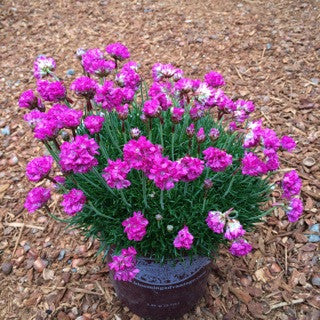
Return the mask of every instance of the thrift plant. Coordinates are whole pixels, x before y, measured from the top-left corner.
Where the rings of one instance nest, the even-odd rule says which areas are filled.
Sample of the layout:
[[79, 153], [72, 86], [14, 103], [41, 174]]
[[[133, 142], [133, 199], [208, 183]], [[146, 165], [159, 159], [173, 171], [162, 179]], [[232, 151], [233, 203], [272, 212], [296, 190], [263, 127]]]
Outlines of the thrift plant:
[[[131, 281], [139, 271], [136, 267], [136, 255], [151, 257], [159, 261], [193, 255], [211, 256], [221, 242], [229, 244], [231, 255], [242, 256], [247, 254], [253, 249], [245, 239], [246, 230], [274, 209], [269, 198], [275, 186], [271, 179], [280, 166], [278, 150], [293, 151], [296, 144], [292, 138], [285, 136], [280, 139], [274, 131], [264, 126], [262, 120], [249, 120], [255, 108], [253, 102], [240, 99], [234, 101], [220, 88], [226, 84], [221, 74], [212, 70], [204, 76], [204, 80], [187, 78], [182, 71], [170, 64], [156, 63], [152, 68], [153, 81], [148, 88], [138, 71], [138, 64], [133, 61], [124, 62], [131, 57], [128, 49], [119, 42], [107, 46], [105, 52], [98, 49], [76, 50], [84, 73], [73, 81], [68, 94], [64, 82], [55, 74], [56, 64], [52, 57], [39, 56], [34, 63], [34, 75], [37, 80], [37, 94], [32, 90], [23, 91], [19, 100], [19, 106], [30, 110], [24, 117], [30, 126], [36, 138], [44, 144], [48, 153], [29, 162], [26, 169], [27, 178], [34, 183], [48, 178], [52, 184], [52, 188], [37, 187], [31, 190], [27, 196], [25, 206], [30, 213], [43, 207], [52, 218], [66, 222], [69, 227], [78, 228], [88, 237], [94, 237], [100, 240], [102, 252], [111, 247], [116, 247], [110, 266], [118, 280]], [[302, 182], [294, 169], [284, 175], [282, 186], [284, 203], [289, 221], [296, 222], [304, 210], [299, 196]], [[48, 206], [52, 192], [61, 192], [61, 206], [66, 215], [66, 219], [57, 218]], [[59, 176], [53, 176], [59, 170]]]

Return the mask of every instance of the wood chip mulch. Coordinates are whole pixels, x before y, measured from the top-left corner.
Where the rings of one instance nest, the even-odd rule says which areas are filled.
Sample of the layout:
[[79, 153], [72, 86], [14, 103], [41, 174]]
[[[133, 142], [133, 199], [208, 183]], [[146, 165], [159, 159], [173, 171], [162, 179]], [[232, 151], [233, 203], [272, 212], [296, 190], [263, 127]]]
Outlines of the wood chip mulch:
[[[91, 48], [102, 47], [111, 42], [120, 41], [127, 45], [134, 59], [142, 64], [145, 75], [154, 62], [171, 62], [182, 68], [190, 77], [201, 77], [209, 70], [218, 70], [225, 76], [227, 83], [226, 91], [233, 97], [253, 100], [265, 122], [282, 135], [289, 134], [299, 143], [294, 154], [283, 153], [282, 160], [286, 167], [298, 169], [303, 182], [304, 215], [296, 224], [289, 224], [283, 211], [279, 210], [248, 236], [256, 249], [245, 258], [234, 258], [225, 249], [221, 249], [219, 257], [212, 265], [207, 294], [193, 311], [185, 315], [183, 319], [243, 319], [316, 320], [320, 318], [320, 258], [319, 254], [320, 192], [319, 151], [320, 131], [319, 94], [320, 62], [320, 2], [316, 0], [245, 0], [187, 1], [181, 0], [93, 1], [5, 0], [0, 2], [0, 128], [1, 132], [0, 161], [0, 320], [52, 319], [67, 320], [111, 319], [136, 320], [141, 319], [119, 304], [108, 278], [108, 271], [99, 257], [95, 257], [96, 242], [85, 242], [77, 232], [66, 230], [40, 212], [30, 215], [23, 209], [24, 198], [31, 186], [25, 178], [24, 169], [27, 162], [42, 152], [42, 146], [34, 140], [22, 117], [24, 111], [18, 110], [17, 99], [22, 91], [34, 87], [32, 69], [34, 58], [39, 54], [46, 54], [55, 58], [60, 76], [69, 84], [81, 71], [74, 56], [77, 47]], [[77, 74], [67, 76], [67, 70], [73, 68]], [[53, 201], [53, 209], [58, 209], [58, 201]]]

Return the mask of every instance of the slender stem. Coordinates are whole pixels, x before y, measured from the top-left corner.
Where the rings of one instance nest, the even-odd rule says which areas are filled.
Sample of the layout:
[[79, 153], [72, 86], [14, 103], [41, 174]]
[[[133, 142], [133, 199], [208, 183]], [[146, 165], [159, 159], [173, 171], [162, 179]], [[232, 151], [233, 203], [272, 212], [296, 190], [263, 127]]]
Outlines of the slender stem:
[[160, 133], [160, 138], [161, 144], [164, 148], [163, 132], [162, 124], [160, 121], [159, 129]]
[[230, 182], [228, 187], [226, 191], [223, 196], [223, 198], [228, 194], [229, 194], [230, 191], [232, 186], [235, 179], [235, 175], [233, 175]]
[[128, 200], [126, 200], [122, 189], [119, 190], [121, 197], [121, 198], [125, 205], [130, 208], [131, 206], [131, 204], [126, 201]]
[[260, 215], [248, 218], [248, 220], [254, 220], [259, 219], [267, 215], [272, 212], [275, 208], [276, 207], [273, 207], [271, 208], [262, 214]]
[[175, 126], [173, 123], [172, 128], [172, 134], [171, 149], [171, 160], [174, 161], [174, 151], [175, 135]]
[[161, 209], [164, 210], [164, 206], [163, 193], [164, 193], [163, 190], [161, 190], [160, 195], [160, 201]]
[[97, 215], [101, 216], [105, 218], [111, 219], [112, 220], [116, 220], [115, 218], [108, 216], [102, 213], [96, 208], [94, 206], [91, 202], [92, 201], [88, 201], [88, 203], [91, 209], [93, 209]]
[[58, 150], [60, 150], [60, 146], [55, 137], [54, 139], [52, 139], [53, 142], [57, 149]]
[[184, 196], [186, 196], [188, 187], [188, 183], [186, 182], [185, 181], [184, 190]]
[[111, 140], [113, 145], [117, 148], [120, 153], [122, 153], [122, 151], [117, 141], [115, 141], [114, 136], [111, 131], [110, 129], [110, 125], [112, 125], [111, 122], [110, 115], [109, 115], [107, 116], [106, 117], [106, 126], [108, 134]]
[[44, 205], [44, 207], [50, 217], [57, 221], [65, 223], [68, 222], [68, 219], [62, 219], [58, 217], [51, 213], [51, 212], [48, 206], [46, 205]]
[[148, 207], [149, 207], [148, 205], [146, 191], [146, 178], [141, 171], [142, 188], [143, 192], [143, 201], [145, 206]]

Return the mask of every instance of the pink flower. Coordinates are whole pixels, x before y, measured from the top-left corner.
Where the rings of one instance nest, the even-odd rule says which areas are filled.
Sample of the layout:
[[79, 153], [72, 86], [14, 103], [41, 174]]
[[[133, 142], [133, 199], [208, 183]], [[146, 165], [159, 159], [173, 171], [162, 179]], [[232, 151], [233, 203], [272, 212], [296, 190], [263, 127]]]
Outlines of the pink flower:
[[294, 139], [288, 136], [283, 136], [281, 140], [281, 144], [282, 148], [290, 152], [292, 152], [296, 147], [296, 143]]
[[115, 59], [121, 61], [129, 58], [130, 57], [130, 53], [127, 47], [122, 44], [118, 42], [117, 43], [113, 43], [108, 45], [106, 48], [106, 52], [110, 55]]
[[295, 222], [299, 219], [303, 212], [303, 202], [298, 198], [292, 198], [290, 201], [290, 203], [286, 212], [289, 221], [291, 222]]
[[24, 120], [32, 127], [34, 127], [37, 123], [41, 122], [42, 119], [45, 118], [46, 114], [37, 110], [32, 110], [32, 111], [24, 115]]
[[179, 231], [178, 234], [174, 240], [173, 245], [174, 243], [174, 247], [175, 247], [178, 249], [184, 248], [188, 250], [191, 249], [194, 237], [193, 236], [189, 231], [189, 230], [187, 226], [183, 226], [185, 227]]
[[61, 149], [60, 158], [60, 166], [64, 172], [82, 173], [86, 173], [91, 170], [94, 166], [98, 165], [98, 161], [94, 156], [100, 153], [96, 150], [100, 149], [94, 139], [90, 139], [87, 135], [81, 136], [76, 136], [72, 142], [63, 142], [60, 148]]
[[108, 264], [110, 269], [115, 271], [114, 279], [121, 281], [132, 281], [135, 277], [138, 272], [139, 274], [139, 269], [136, 268], [136, 255], [137, 253], [134, 247], [129, 247], [129, 248], [121, 250], [121, 254], [117, 256], [116, 255], [112, 257], [112, 262]]
[[133, 139], [137, 139], [141, 134], [141, 132], [139, 128], [133, 128], [130, 130], [130, 134]]
[[46, 177], [49, 173], [52, 167], [53, 162], [53, 158], [50, 156], [42, 156], [44, 157], [39, 157], [35, 158], [28, 163], [26, 169], [26, 174], [28, 178], [30, 181], [37, 182], [41, 180]]
[[76, 128], [80, 124], [83, 114], [84, 113], [80, 110], [71, 109], [65, 105], [60, 104], [56, 104], [48, 111], [47, 115], [47, 119], [50, 121], [57, 121], [58, 123], [58, 127], [59, 129], [66, 128]]
[[200, 83], [200, 84], [196, 90], [195, 93], [195, 99], [202, 105], [207, 105], [207, 106], [211, 105], [211, 98], [214, 92], [213, 91], [206, 83]]
[[246, 240], [242, 239], [236, 239], [232, 244], [229, 250], [232, 255], [238, 256], [242, 256], [246, 255], [250, 252], [252, 251], [252, 247]]
[[261, 135], [261, 139], [265, 148], [267, 148], [277, 150], [280, 146], [281, 143], [274, 130], [268, 128], [264, 128], [266, 129], [263, 129]]
[[177, 124], [178, 123], [182, 120], [184, 113], [185, 110], [182, 108], [173, 108], [172, 113], [172, 117], [171, 115], [172, 122]]
[[94, 48], [96, 49], [92, 49], [85, 51], [87, 52], [82, 52], [81, 58], [83, 67], [86, 72], [91, 74], [95, 74], [99, 76], [100, 77], [105, 77], [115, 69], [116, 65], [114, 61], [109, 60], [105, 60], [102, 52], [100, 49]]
[[81, 76], [73, 81], [70, 87], [70, 90], [73, 90], [78, 95], [86, 97], [89, 99], [91, 99], [94, 97], [98, 83], [93, 79], [85, 76]]
[[64, 199], [61, 204], [64, 208], [64, 210], [68, 215], [72, 216], [76, 214], [78, 212], [82, 211], [83, 208], [86, 201], [86, 197], [82, 191], [78, 189], [72, 188], [69, 193], [63, 195], [63, 199]]
[[56, 64], [53, 58], [42, 55], [37, 58], [34, 63], [34, 76], [36, 79], [40, 79], [49, 74], [56, 68]]
[[101, 131], [105, 118], [101, 116], [93, 115], [89, 116], [87, 116], [84, 121], [84, 124], [85, 126], [89, 131], [91, 135], [97, 133]]
[[124, 69], [123, 69], [117, 74], [115, 80], [117, 84], [121, 87], [124, 87], [133, 89], [135, 91], [138, 89], [141, 81], [141, 79], [139, 75], [136, 71], [131, 68], [126, 68]]
[[159, 156], [161, 157], [154, 157], [148, 173], [147, 174], [148, 178], [154, 181], [155, 185], [162, 190], [169, 190], [173, 188], [175, 183], [179, 181], [184, 174], [183, 168], [178, 162], [172, 161], [165, 157]]
[[302, 186], [302, 182], [297, 173], [295, 170], [291, 170], [293, 171], [288, 172], [285, 174], [282, 182], [283, 196], [284, 198], [289, 199], [299, 194]]
[[158, 101], [156, 100], [149, 100], [145, 102], [142, 110], [145, 115], [149, 118], [153, 118], [158, 117], [161, 113], [162, 110], [160, 105]]
[[204, 189], [208, 190], [212, 188], [213, 187], [213, 183], [211, 179], [205, 179], [204, 182], [204, 186], [203, 184]]
[[149, 222], [148, 221], [143, 215], [140, 211], [133, 213], [133, 216], [128, 218], [122, 222], [122, 226], [124, 226], [124, 232], [127, 233], [127, 236], [129, 240], [140, 241], [142, 240], [146, 233], [146, 228]]
[[18, 103], [20, 108], [27, 108], [31, 110], [38, 107], [38, 99], [35, 95], [32, 89], [25, 91], [20, 95], [19, 101]]
[[226, 233], [225, 231], [224, 237], [230, 241], [240, 237], [244, 235], [246, 231], [243, 228], [243, 227], [238, 220], [234, 219], [230, 219], [227, 224]]
[[236, 122], [233, 121], [229, 123], [229, 130], [232, 131], [236, 131], [238, 128]]
[[211, 128], [209, 134], [209, 136], [212, 142], [213, 142], [218, 138], [220, 134], [219, 130], [215, 128]]
[[223, 233], [225, 224], [225, 216], [222, 212], [218, 211], [209, 211], [206, 220], [206, 222], [209, 228], [216, 233], [221, 234], [219, 233]]
[[185, 182], [189, 182], [194, 180], [198, 178], [202, 173], [204, 168], [204, 161], [200, 160], [200, 159], [187, 156], [183, 157], [185, 158], [182, 158], [178, 161], [181, 165], [183, 174], [180, 179]]
[[182, 78], [176, 82], [174, 86], [175, 93], [178, 95], [181, 95], [186, 94], [193, 91], [194, 87], [194, 83], [192, 79], [184, 78]]
[[267, 158], [266, 164], [268, 171], [273, 171], [279, 169], [280, 165], [279, 158], [277, 152], [273, 149], [264, 149], [264, 154]]
[[170, 94], [172, 87], [171, 83], [163, 82], [154, 82], [149, 89], [149, 93], [148, 91], [149, 97], [153, 100], [157, 100], [159, 103], [163, 111], [165, 111], [170, 107], [172, 106], [172, 101], [170, 95]]
[[191, 123], [186, 129], [186, 133], [189, 138], [191, 138], [195, 133], [195, 127], [194, 123]]
[[147, 140], [145, 136], [141, 136], [137, 141], [133, 139], [124, 145], [123, 152], [124, 161], [131, 165], [129, 166], [137, 170], [141, 170], [148, 173], [153, 163], [153, 159], [156, 157], [162, 157], [161, 152], [162, 150], [160, 145], [156, 145], [152, 144], [149, 140]]
[[31, 213], [39, 209], [44, 205], [45, 205], [50, 198], [51, 197], [50, 190], [42, 187], [36, 187], [29, 191], [29, 192], [26, 198], [26, 200], [24, 206], [27, 210]]
[[262, 126], [262, 120], [257, 120], [259, 121], [250, 122], [248, 126], [249, 132], [245, 135], [244, 142], [243, 144], [244, 148], [249, 148], [257, 146], [259, 144], [263, 129]]
[[217, 148], [211, 147], [209, 147], [203, 151], [204, 157], [205, 162], [206, 160], [206, 166], [211, 168], [212, 170], [216, 172], [223, 171], [227, 168], [226, 167], [232, 164], [232, 155], [227, 154], [226, 152]]
[[181, 79], [181, 78], [183, 74], [182, 70], [175, 68], [173, 65], [169, 64], [165, 64], [157, 63], [153, 65], [152, 70], [152, 74], [154, 81], [159, 81], [172, 78], [174, 81]]
[[59, 123], [57, 120], [51, 119], [45, 113], [45, 116], [40, 119], [40, 120], [36, 122], [36, 125], [34, 131], [34, 137], [40, 140], [48, 140], [52, 139], [56, 137], [59, 131], [60, 127], [59, 128]]
[[209, 85], [213, 87], [224, 86], [225, 84], [225, 82], [223, 77], [220, 73], [213, 71], [211, 71], [205, 75], [205, 82]]
[[118, 114], [119, 119], [124, 120], [128, 118], [129, 110], [129, 105], [127, 104], [122, 105], [116, 106], [116, 111]]
[[204, 107], [199, 104], [196, 104], [194, 107], [190, 108], [189, 114], [192, 121], [196, 121], [203, 117], [204, 115]]
[[261, 160], [258, 157], [258, 156], [251, 152], [247, 153], [246, 153], [242, 160], [242, 174], [247, 175], [256, 176], [264, 174], [268, 171], [267, 165]]
[[110, 159], [108, 159], [108, 167], [105, 168], [104, 171], [103, 177], [111, 188], [121, 189], [126, 188], [132, 184], [129, 180], [126, 180], [127, 175], [130, 171], [130, 167], [127, 162], [123, 161], [120, 159], [113, 161]]
[[205, 141], [206, 137], [205, 133], [204, 128], [201, 127], [198, 131], [196, 136], [197, 138], [197, 142], [199, 143], [203, 143]]
[[51, 102], [57, 102], [66, 98], [66, 90], [61, 81], [56, 81], [52, 82], [45, 80], [39, 80], [37, 83], [37, 89], [39, 93], [43, 100]]

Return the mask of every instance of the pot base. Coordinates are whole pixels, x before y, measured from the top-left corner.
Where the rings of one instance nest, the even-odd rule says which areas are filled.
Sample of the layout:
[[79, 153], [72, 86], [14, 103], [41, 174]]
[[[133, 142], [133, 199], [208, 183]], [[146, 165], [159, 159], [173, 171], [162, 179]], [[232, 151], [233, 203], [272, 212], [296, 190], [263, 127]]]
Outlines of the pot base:
[[205, 257], [194, 257], [193, 259], [187, 258], [174, 264], [172, 261], [162, 264], [157, 263], [150, 259], [137, 258], [137, 267], [140, 271], [132, 282], [127, 282], [114, 280], [112, 272], [111, 279], [118, 297], [120, 301], [134, 313], [142, 317], [157, 320], [172, 319], [180, 317], [192, 309], [205, 292], [209, 271], [209, 266], [210, 260]]

